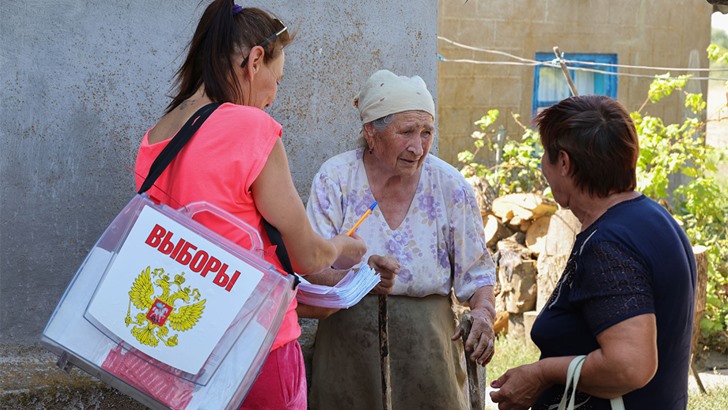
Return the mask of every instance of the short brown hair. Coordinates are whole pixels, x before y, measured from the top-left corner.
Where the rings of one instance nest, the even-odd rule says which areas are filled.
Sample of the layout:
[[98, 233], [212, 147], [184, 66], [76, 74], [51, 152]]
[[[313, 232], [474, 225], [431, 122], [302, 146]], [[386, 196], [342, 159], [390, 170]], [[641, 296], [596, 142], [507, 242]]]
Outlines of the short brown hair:
[[634, 124], [627, 110], [618, 102], [606, 96], [587, 95], [567, 98], [539, 113], [534, 121], [538, 128], [542, 145], [550, 162], [556, 162], [560, 151], [566, 152], [571, 160], [572, 172], [576, 186], [594, 196], [605, 197], [612, 193], [629, 191], [636, 189], [636, 165], [639, 154], [639, 142]]
[[[175, 83], [178, 89], [168, 107], [166, 112], [170, 112], [185, 100], [194, 94], [200, 86], [204, 85], [206, 95], [214, 102], [237, 102], [242, 100], [242, 92], [235, 76], [231, 75], [236, 66], [231, 59], [235, 53], [252, 49], [255, 45], [260, 44], [272, 34], [280, 30], [280, 21], [261, 9], [253, 8], [242, 8], [238, 11], [233, 11], [235, 6], [233, 0], [215, 0], [204, 11], [191, 41], [186, 59], [176, 74]], [[280, 54], [281, 50], [293, 40], [293, 36], [286, 30], [269, 43], [264, 46], [265, 54], [263, 59], [266, 63]]]

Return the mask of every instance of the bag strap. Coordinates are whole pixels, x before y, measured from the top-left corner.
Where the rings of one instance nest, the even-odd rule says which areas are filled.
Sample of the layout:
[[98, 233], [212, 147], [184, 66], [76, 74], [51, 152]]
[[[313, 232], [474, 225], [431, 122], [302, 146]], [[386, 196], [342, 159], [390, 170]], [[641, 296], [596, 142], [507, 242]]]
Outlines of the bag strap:
[[145, 192], [152, 187], [154, 183], [181, 150], [192, 137], [204, 122], [222, 103], [211, 103], [202, 107], [195, 112], [160, 153], [152, 164], [146, 178], [138, 192], [140, 194]]
[[586, 358], [585, 354], [580, 356], [576, 356], [570, 363], [568, 367], [565, 389], [561, 400], [558, 406], [558, 410], [573, 410], [575, 403], [576, 388], [580, 374], [581, 368]]
[[271, 243], [276, 246], [276, 253], [285, 271], [289, 274], [293, 275], [294, 279], [294, 283], [293, 287], [295, 290], [300, 282], [300, 278], [294, 271], [284, 243], [281, 235], [279, 231], [266, 220], [262, 219], [264, 227]]
[[622, 396], [619, 397], [615, 398], [614, 398], [610, 400], [610, 403], [612, 410], [625, 410], [625, 406], [624, 405]]
[[[160, 153], [152, 164], [146, 178], [138, 192], [140, 194], [150, 189], [161, 174], [192, 137], [204, 122], [222, 103], [210, 103], [200, 108], [192, 115], [178, 132]], [[276, 253], [286, 272], [294, 276], [294, 290], [300, 282], [300, 277], [293, 271], [288, 254], [280, 234], [276, 228], [263, 219], [263, 223], [270, 240], [273, 244], [277, 246]]]
[[[566, 386], [561, 401], [558, 406], [558, 410], [573, 410], [585, 403], [581, 403], [575, 406], [575, 399], [578, 383], [580, 376], [581, 369], [586, 359], [585, 355], [575, 356], [570, 363], [567, 372]], [[610, 405], [613, 410], [626, 410], [621, 396], [610, 400]], [[554, 408], [557, 406], [550, 406], [549, 409]]]

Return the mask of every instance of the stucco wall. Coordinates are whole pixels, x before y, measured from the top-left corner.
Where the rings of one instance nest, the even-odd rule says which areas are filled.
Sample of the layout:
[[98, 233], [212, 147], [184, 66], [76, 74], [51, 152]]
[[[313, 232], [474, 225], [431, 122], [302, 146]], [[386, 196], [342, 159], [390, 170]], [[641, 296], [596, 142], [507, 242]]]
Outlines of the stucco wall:
[[[0, 344], [35, 344], [52, 310], [93, 242], [133, 193], [132, 168], [138, 141], [165, 109], [171, 77], [184, 56], [184, 49], [207, 2], [189, 1], [8, 0], [0, 2], [0, 39], [0, 79], [2, 120], [0, 126]], [[285, 73], [278, 99], [269, 112], [284, 125], [284, 135], [295, 184], [305, 201], [313, 175], [326, 158], [354, 146], [358, 133], [358, 116], [351, 102], [361, 83], [376, 69], [387, 68], [402, 74], [421, 75], [435, 95], [437, 88], [436, 53], [437, 4], [435, 0], [389, 1], [317, 1], [299, 2], [249, 2], [274, 12], [298, 32], [296, 41], [287, 49]]]
[[[554, 46], [567, 53], [617, 53], [619, 64], [670, 67], [689, 67], [691, 52], [696, 51], [698, 67], [707, 68], [708, 64], [705, 51], [710, 41], [710, 22], [712, 7], [705, 1], [683, 0], [503, 0], [439, 0], [440, 13], [438, 34], [456, 42], [480, 48], [501, 51], [533, 60], [536, 52], [551, 52]], [[489, 109], [498, 108], [501, 113], [498, 125], [504, 125], [511, 136], [521, 136], [519, 128], [511, 117], [510, 112], [521, 114], [523, 123], [529, 125], [533, 91], [534, 67], [440, 62], [438, 80], [440, 157], [456, 165], [457, 152], [472, 148], [471, 133], [478, 128], [472, 123], [481, 118]], [[650, 79], [619, 77], [617, 98], [631, 111], [639, 109], [646, 97]], [[448, 59], [466, 59], [486, 61], [516, 61], [510, 58], [459, 48], [440, 40], [437, 51]], [[662, 106], [647, 106], [646, 111], [673, 121], [681, 120], [684, 110], [678, 96], [673, 96]], [[654, 75], [665, 73], [652, 71], [628, 71], [619, 69], [623, 72]], [[707, 82], [696, 82], [695, 87], [700, 87], [707, 93]]]

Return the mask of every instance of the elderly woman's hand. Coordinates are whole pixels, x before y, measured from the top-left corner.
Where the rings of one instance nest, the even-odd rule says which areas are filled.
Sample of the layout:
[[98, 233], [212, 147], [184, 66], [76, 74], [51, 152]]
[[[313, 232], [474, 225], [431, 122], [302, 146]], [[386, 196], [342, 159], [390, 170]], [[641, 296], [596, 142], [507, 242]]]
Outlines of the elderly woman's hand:
[[380, 274], [381, 281], [372, 291], [373, 294], [390, 294], [394, 285], [395, 275], [399, 273], [400, 269], [400, 264], [396, 259], [390, 256], [372, 255], [368, 261], [370, 267]]
[[472, 351], [471, 360], [483, 366], [487, 365], [491, 360], [494, 354], [494, 347], [495, 337], [493, 325], [495, 314], [486, 308], [471, 309], [471, 315], [473, 322], [470, 333], [465, 345], [466, 350]]
[[[470, 312], [473, 322], [468, 338], [465, 342], [465, 348], [466, 354], [470, 354], [470, 360], [484, 366], [490, 362], [494, 354], [495, 335], [493, 329], [493, 325], [496, 314], [493, 304], [494, 298], [492, 286], [484, 286], [476, 290], [476, 291], [469, 301], [470, 308]], [[460, 326], [452, 337], [453, 342], [462, 336]]]

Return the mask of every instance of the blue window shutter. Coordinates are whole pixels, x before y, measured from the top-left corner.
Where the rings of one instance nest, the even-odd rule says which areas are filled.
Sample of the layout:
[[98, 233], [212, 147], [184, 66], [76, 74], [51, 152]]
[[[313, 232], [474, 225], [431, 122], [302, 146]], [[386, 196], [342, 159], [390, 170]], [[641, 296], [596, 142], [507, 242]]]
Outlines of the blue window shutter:
[[[534, 70], [534, 87], [532, 101], [532, 115], [536, 115], [541, 109], [548, 107], [571, 95], [568, 85], [559, 67], [536, 66]], [[570, 76], [577, 85], [577, 91], [581, 94], [591, 94], [606, 95], [614, 99], [617, 95], [617, 76], [587, 71], [580, 71], [578, 80], [576, 71], [570, 70]], [[564, 59], [596, 63], [617, 64], [617, 54], [565, 53]], [[569, 67], [579, 67], [617, 73], [617, 67], [594, 65], [586, 65], [575, 63], [569, 63]], [[555, 57], [553, 53], [537, 52], [535, 59], [539, 61], [552, 61]]]

